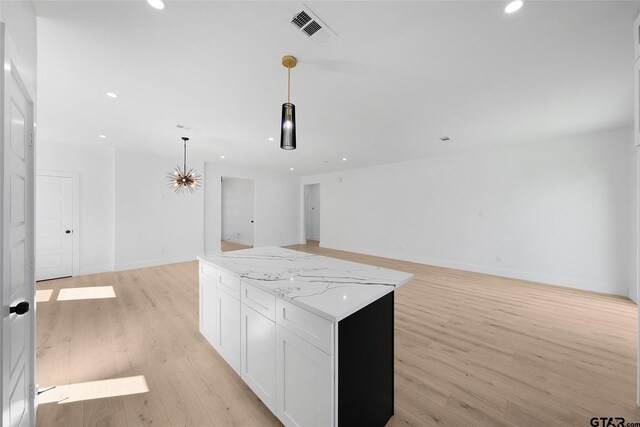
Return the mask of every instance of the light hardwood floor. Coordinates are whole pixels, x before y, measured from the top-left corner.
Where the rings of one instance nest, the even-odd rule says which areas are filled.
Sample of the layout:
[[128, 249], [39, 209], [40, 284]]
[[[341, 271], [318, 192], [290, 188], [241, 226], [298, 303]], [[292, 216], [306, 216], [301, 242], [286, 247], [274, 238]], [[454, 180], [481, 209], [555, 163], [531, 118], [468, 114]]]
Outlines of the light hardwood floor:
[[237, 243], [229, 241], [222, 240], [221, 243], [221, 251], [224, 252], [251, 248], [251, 246], [244, 245]]
[[[635, 358], [636, 306], [628, 299], [319, 248], [316, 244], [291, 248], [415, 273], [416, 279], [397, 291], [395, 329], [396, 354], [395, 412], [388, 426], [497, 426], [508, 425], [531, 426], [589, 426], [590, 417], [625, 417], [627, 422], [640, 422], [640, 412], [635, 405]], [[146, 376], [149, 393], [58, 405], [54, 403], [39, 406], [38, 426], [148, 426], [274, 426], [280, 423], [198, 333], [198, 274], [196, 261], [157, 267], [38, 283], [38, 289], [54, 289], [51, 300], [37, 305], [37, 383], [44, 386], [140, 375]], [[113, 299], [55, 302], [59, 288], [113, 285], [117, 296]]]

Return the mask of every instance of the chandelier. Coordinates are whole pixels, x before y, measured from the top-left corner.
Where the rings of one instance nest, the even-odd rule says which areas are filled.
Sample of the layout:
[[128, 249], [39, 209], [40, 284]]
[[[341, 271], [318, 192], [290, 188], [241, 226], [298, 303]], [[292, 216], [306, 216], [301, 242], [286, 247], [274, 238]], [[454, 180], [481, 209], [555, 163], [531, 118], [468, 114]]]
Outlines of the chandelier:
[[184, 148], [184, 159], [183, 168], [177, 167], [167, 174], [169, 181], [169, 186], [174, 189], [176, 193], [184, 193], [187, 191], [193, 193], [201, 187], [200, 181], [201, 175], [193, 168], [187, 170], [186, 161], [186, 143], [190, 139], [186, 137], [182, 137]]

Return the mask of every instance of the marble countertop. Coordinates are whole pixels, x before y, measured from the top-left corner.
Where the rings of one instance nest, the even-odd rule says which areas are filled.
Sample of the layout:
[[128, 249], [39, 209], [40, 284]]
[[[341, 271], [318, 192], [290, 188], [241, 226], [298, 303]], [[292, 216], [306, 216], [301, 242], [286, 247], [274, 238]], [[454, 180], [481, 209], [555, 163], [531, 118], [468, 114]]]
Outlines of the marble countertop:
[[373, 302], [411, 280], [414, 276], [413, 274], [362, 264], [276, 247], [261, 247], [228, 252], [197, 258], [202, 261], [210, 263], [222, 269], [240, 276], [242, 280], [334, 322], [339, 321]]

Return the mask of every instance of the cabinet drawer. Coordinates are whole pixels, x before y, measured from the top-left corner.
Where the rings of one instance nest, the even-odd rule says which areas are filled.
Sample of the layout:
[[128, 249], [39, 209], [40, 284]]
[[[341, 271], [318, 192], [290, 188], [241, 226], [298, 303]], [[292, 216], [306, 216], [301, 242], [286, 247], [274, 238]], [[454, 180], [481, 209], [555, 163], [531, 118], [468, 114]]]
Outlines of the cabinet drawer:
[[203, 262], [200, 262], [200, 275], [212, 280], [216, 283], [218, 282], [218, 271], [213, 267]]
[[218, 287], [224, 290], [236, 299], [240, 299], [240, 278], [232, 274], [222, 271], [219, 272]]
[[306, 341], [314, 345], [328, 354], [333, 354], [334, 328], [333, 323], [317, 315], [288, 302], [280, 299], [276, 299], [276, 323], [290, 331]]
[[241, 301], [243, 303], [269, 319], [275, 322], [276, 298], [275, 296], [268, 293], [253, 286], [247, 284], [243, 282], [241, 285]]

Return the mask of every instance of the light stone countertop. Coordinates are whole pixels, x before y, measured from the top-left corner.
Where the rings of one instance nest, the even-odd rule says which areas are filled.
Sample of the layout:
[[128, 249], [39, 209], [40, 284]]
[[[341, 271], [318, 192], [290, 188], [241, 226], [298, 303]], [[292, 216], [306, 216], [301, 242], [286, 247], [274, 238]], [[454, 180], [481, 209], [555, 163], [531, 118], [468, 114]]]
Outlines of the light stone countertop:
[[277, 247], [269, 246], [221, 253], [197, 258], [200, 260], [239, 276], [243, 282], [257, 287], [334, 322], [339, 321], [382, 297], [414, 278], [413, 274], [327, 257]]

